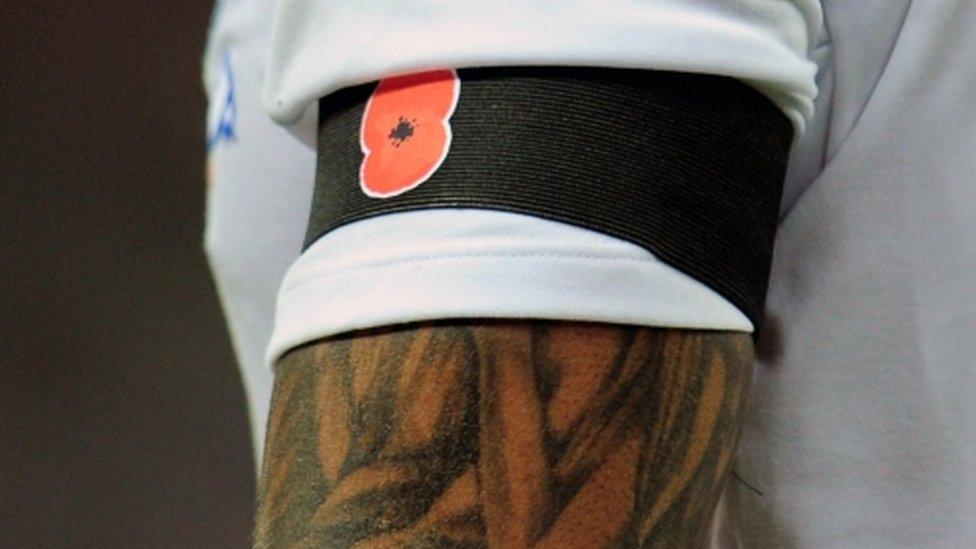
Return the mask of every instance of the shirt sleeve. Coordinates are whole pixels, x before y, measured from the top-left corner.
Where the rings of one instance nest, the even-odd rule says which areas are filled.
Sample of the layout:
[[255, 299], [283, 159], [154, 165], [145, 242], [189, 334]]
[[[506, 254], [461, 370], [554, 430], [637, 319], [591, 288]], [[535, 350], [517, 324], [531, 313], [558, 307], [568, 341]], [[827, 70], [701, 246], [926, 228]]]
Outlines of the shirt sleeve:
[[393, 75], [446, 67], [454, 68], [517, 65], [570, 65], [686, 71], [734, 77], [749, 83], [769, 97], [793, 122], [796, 135], [800, 135], [814, 108], [816, 66], [807, 56], [823, 29], [823, 15], [819, 0], [696, 0], [605, 0], [597, 3], [590, 0], [531, 1], [521, 0], [432, 2], [415, 0], [356, 2], [281, 0], [277, 4], [264, 97], [265, 106], [275, 120], [287, 124], [299, 119], [310, 104], [336, 90]]
[[[822, 14], [818, 0], [723, 1], [633, 0], [582, 1], [540, 2], [324, 2], [281, 0], [277, 4], [263, 94], [265, 107], [275, 120], [287, 126], [313, 112], [320, 99], [340, 90], [398, 75], [447, 67], [456, 69], [499, 66], [583, 66], [674, 71], [725, 76], [741, 80], [766, 96], [790, 121], [797, 137], [812, 115], [817, 66], [807, 54], [822, 32]], [[743, 312], [710, 288], [641, 247], [606, 234], [529, 215], [474, 209], [441, 209], [381, 215], [342, 226], [316, 239], [290, 268], [278, 293], [274, 332], [265, 359], [270, 366], [289, 349], [315, 339], [362, 328], [438, 318], [507, 317], [583, 320], [655, 326], [751, 331], [755, 328]]]

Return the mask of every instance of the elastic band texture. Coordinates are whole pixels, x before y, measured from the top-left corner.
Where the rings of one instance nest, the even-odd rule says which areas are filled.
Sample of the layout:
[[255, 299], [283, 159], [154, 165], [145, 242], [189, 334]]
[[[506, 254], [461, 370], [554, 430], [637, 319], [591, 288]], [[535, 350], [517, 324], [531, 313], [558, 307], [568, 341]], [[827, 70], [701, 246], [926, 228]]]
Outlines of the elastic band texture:
[[427, 181], [404, 194], [382, 199], [368, 197], [360, 188], [360, 127], [366, 103], [377, 84], [346, 88], [321, 99], [317, 174], [305, 248], [329, 231], [347, 223], [387, 213], [430, 208], [471, 207], [511, 211], [569, 223], [634, 242], [718, 292], [742, 310], [758, 329], [761, 321], [792, 129], [789, 119], [763, 95], [735, 79], [708, 75], [624, 69], [557, 67], [459, 69], [462, 90], [450, 123], [454, 138], [445, 160]]

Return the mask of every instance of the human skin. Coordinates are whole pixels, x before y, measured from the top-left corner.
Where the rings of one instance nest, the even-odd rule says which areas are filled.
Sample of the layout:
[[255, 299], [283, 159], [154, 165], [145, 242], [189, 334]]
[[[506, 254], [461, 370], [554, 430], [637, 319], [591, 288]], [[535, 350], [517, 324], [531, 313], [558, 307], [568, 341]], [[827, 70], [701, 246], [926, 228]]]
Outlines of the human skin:
[[325, 339], [291, 350], [277, 365], [254, 541], [256, 547], [345, 547], [368, 548], [421, 547], [699, 547], [706, 540], [714, 509], [730, 467], [741, 426], [753, 361], [752, 339], [747, 333], [649, 328], [609, 324], [531, 320], [449, 320], [363, 330]]

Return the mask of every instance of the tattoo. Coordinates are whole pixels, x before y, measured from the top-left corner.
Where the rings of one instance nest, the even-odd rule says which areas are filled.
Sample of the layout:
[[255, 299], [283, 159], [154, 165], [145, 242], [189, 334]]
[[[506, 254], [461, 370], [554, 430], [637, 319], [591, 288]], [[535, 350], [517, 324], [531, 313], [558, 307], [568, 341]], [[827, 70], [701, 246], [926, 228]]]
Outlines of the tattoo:
[[255, 536], [256, 547], [426, 548], [431, 547], [694, 547], [703, 545], [736, 445], [750, 377], [753, 351], [748, 333], [660, 329], [571, 322], [478, 320], [429, 323], [360, 331], [301, 347], [284, 356], [277, 368]]

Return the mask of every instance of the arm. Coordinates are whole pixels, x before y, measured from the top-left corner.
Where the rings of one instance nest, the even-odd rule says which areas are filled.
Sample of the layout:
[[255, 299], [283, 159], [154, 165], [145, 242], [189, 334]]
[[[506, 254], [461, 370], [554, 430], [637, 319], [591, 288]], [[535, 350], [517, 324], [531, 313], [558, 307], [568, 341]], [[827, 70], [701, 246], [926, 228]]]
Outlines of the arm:
[[427, 323], [361, 331], [316, 342], [288, 353], [277, 366], [255, 537], [256, 547], [512, 547], [701, 546], [737, 442], [754, 353], [749, 333], [644, 328], [592, 323], [480, 320]]

